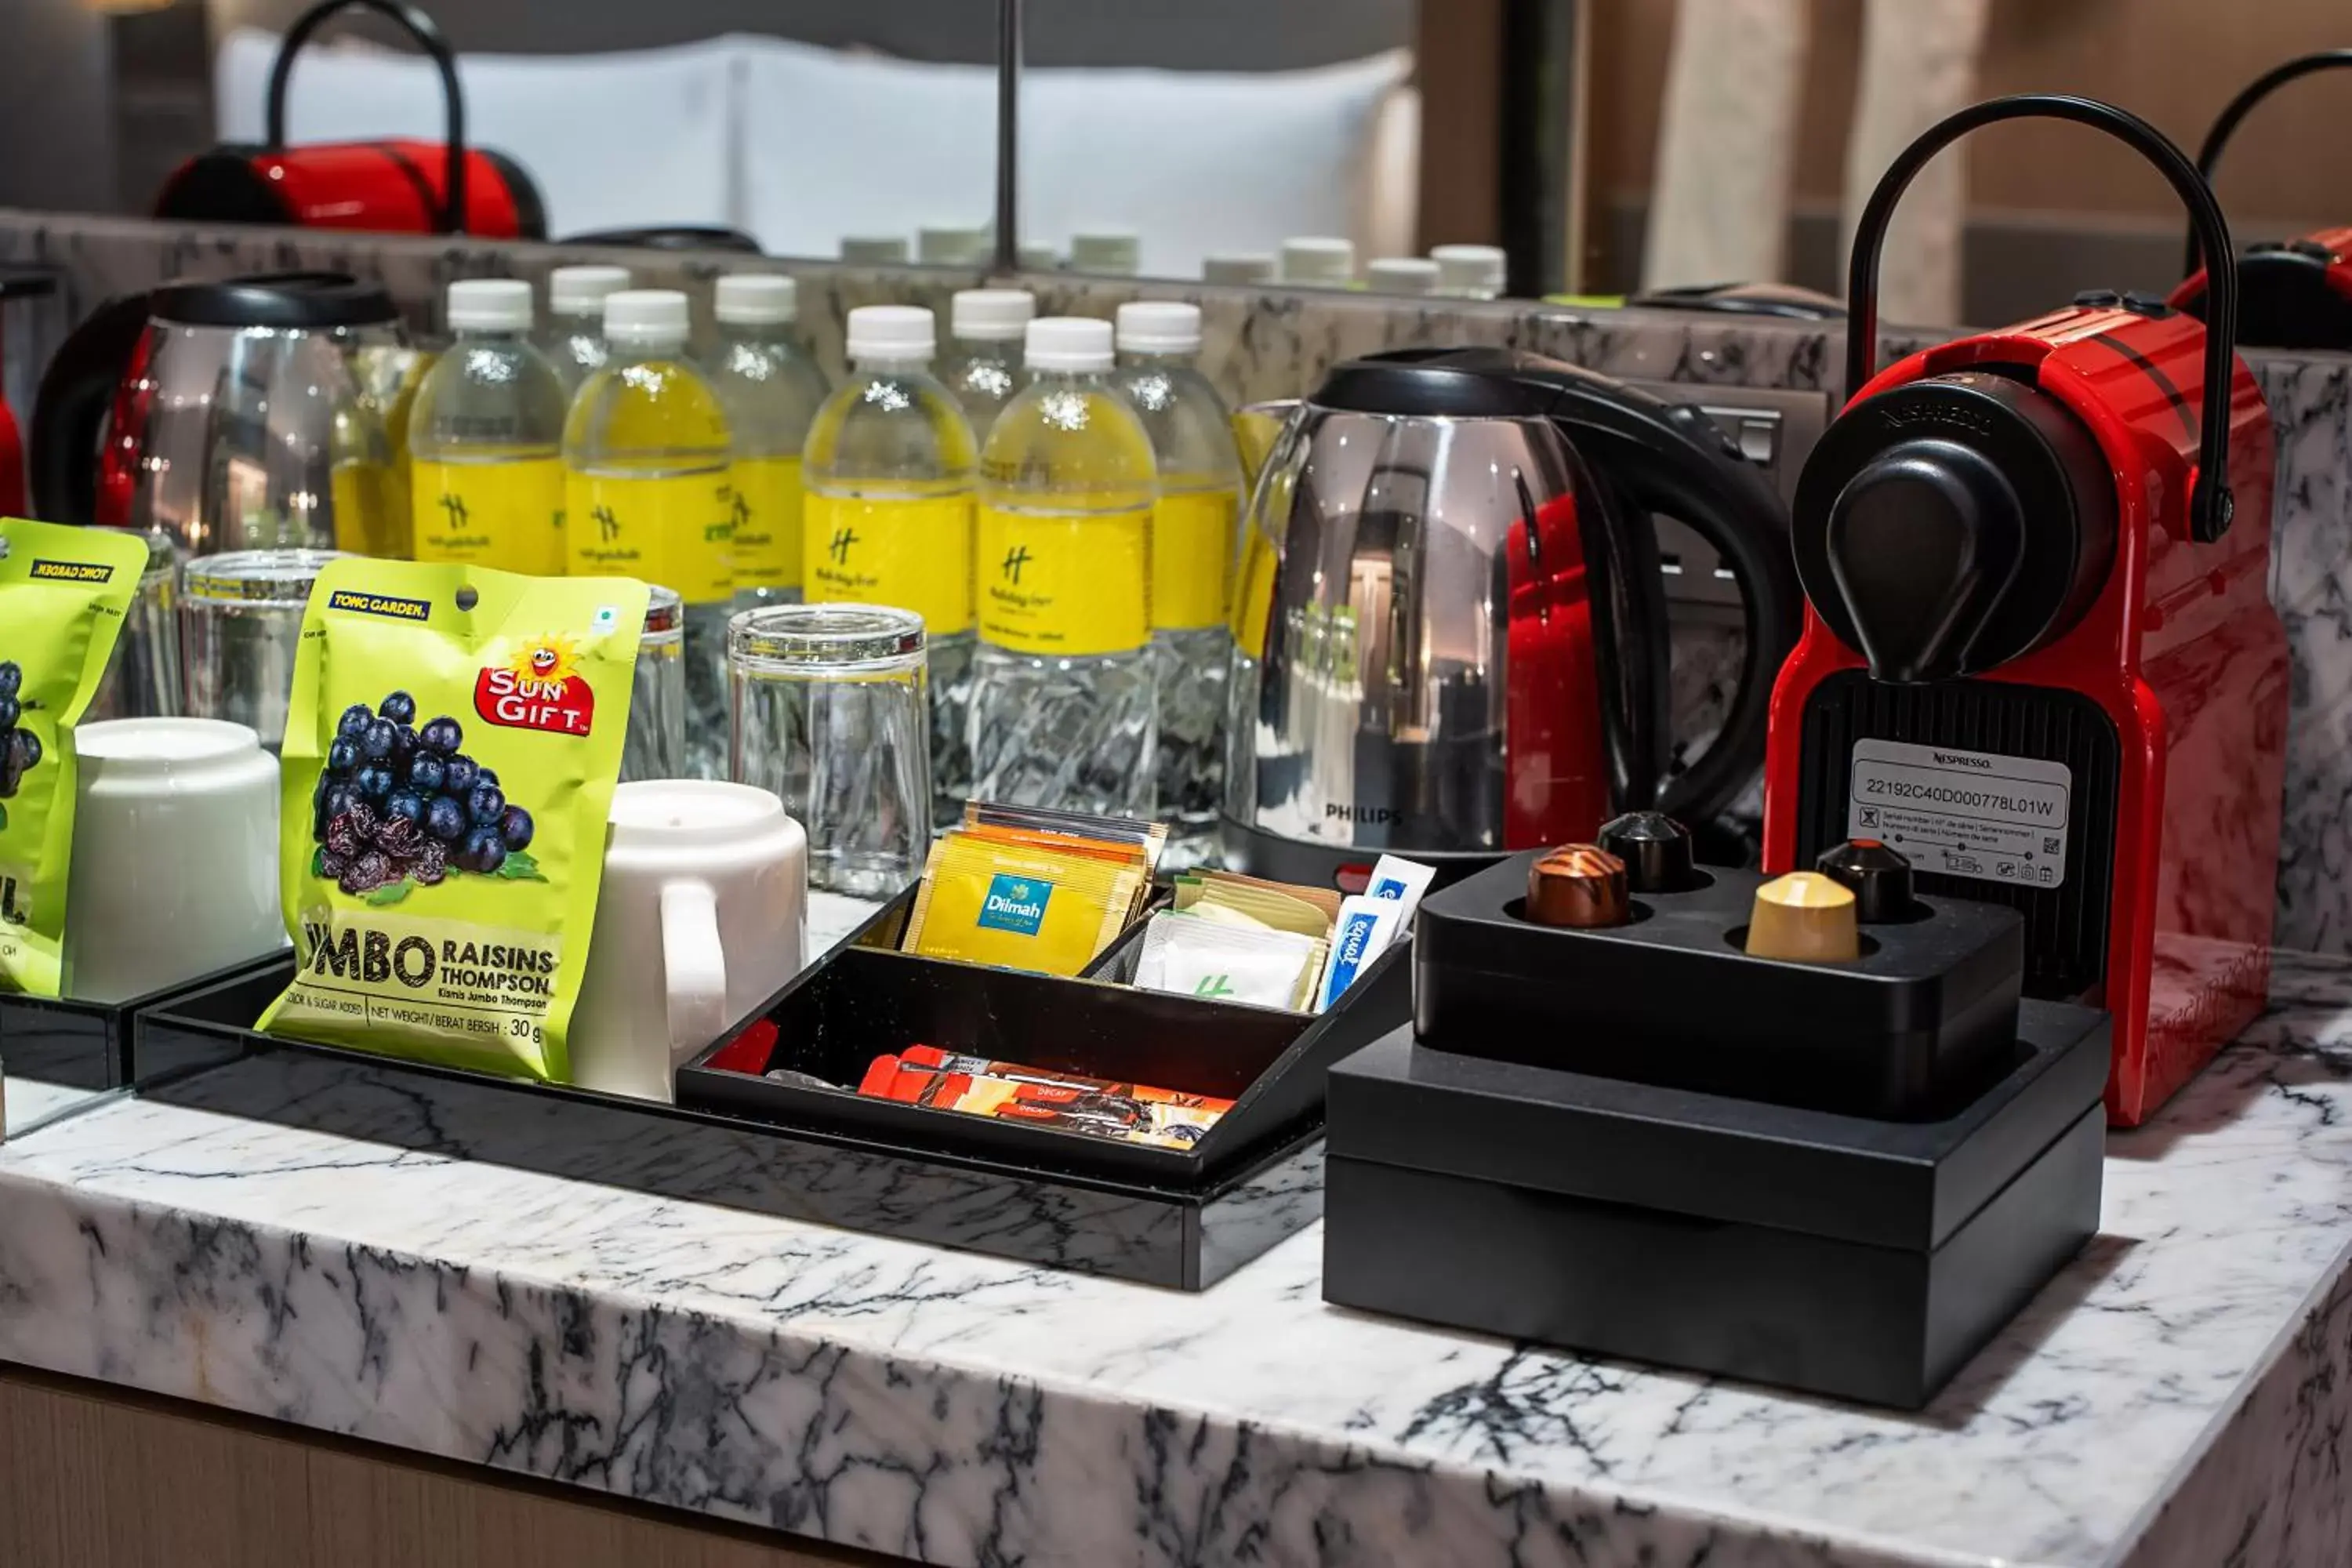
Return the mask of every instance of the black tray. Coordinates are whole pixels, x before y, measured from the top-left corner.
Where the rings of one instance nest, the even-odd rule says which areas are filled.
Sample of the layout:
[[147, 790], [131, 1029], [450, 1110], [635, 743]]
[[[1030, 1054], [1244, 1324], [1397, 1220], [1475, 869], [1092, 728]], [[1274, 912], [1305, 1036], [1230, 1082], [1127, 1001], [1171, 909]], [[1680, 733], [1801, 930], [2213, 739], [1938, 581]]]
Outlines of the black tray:
[[[444, 1152], [438, 1115], [394, 1120], [345, 1114], [350, 1097], [254, 1089], [217, 1068], [267, 1056], [340, 1062], [362, 1072], [354, 1082], [410, 1087], [467, 1121], [466, 1158], [1175, 1289], [1202, 1289], [1321, 1215], [1323, 1067], [1406, 1016], [1410, 968], [1393, 952], [1350, 988], [1351, 1006], [1319, 1018], [1270, 1013], [1298, 1037], [1250, 1094], [1260, 1108], [1242, 1123], [1264, 1132], [1170, 1156], [1180, 1168], [1087, 1155], [1167, 1153], [783, 1085], [718, 1069], [683, 1069], [677, 1107], [258, 1035], [250, 1025], [292, 978], [291, 956], [255, 973], [178, 997], [135, 1018], [132, 1071], [143, 1095], [210, 1110]], [[895, 901], [798, 978], [763, 1015], [843, 963], [910, 982], [917, 973], [945, 972], [949, 994], [971, 1001], [1011, 981], [1054, 988], [1066, 1007], [1072, 994], [1155, 1000], [1098, 984], [903, 955], [863, 944], [887, 940]], [[1036, 1060], [1028, 1042], [1006, 1040], [998, 1055]], [[876, 1110], [914, 1117], [867, 1125], [861, 1113]], [[1049, 1158], [1027, 1140], [991, 1137], [1010, 1132], [1052, 1141]], [[1328, 1044], [1309, 1052], [1303, 1032], [1321, 1026]], [[688, 1079], [719, 1086], [698, 1101]], [[622, 1164], [612, 1154], [624, 1145], [639, 1152]], [[1171, 997], [1178, 1006], [1220, 1007]]]
[[1778, 1103], [1884, 1118], [1935, 1118], [1983, 1086], [2014, 1039], [2023, 966], [2023, 921], [2012, 909], [1971, 900], [1922, 897], [1910, 921], [1863, 926], [1863, 956], [1850, 963], [1800, 963], [1750, 957], [1739, 947], [1761, 874], [1707, 867], [1693, 891], [1635, 894], [1632, 924], [1593, 931], [1541, 927], [1520, 916], [1533, 850], [1426, 899], [1416, 926], [1415, 1026], [1424, 1042], [1481, 1056]]
[[[1248, 1167], [1320, 1123], [1328, 1066], [1406, 1021], [1410, 1004], [1409, 942], [1394, 945], [1369, 965], [1334, 1009], [1321, 1016], [1134, 989], [1102, 978], [1070, 979], [900, 953], [866, 940], [887, 940], [887, 911], [792, 982], [757, 1016], [777, 1025], [774, 1046], [752, 1058], [732, 1035], [678, 1070], [680, 1104], [796, 1127], [824, 1128], [909, 1148], [943, 1150], [1032, 1168], [1190, 1191]], [[1049, 1069], [1234, 1100], [1234, 1106], [1189, 1150], [1149, 1148], [1081, 1133], [857, 1096], [855, 1088], [874, 1057], [923, 1044]], [[1139, 929], [1107, 949], [1089, 968], [1101, 976], [1131, 974], [1142, 938]], [[811, 1075], [834, 1088], [760, 1076], [777, 1068]]]
[[132, 1081], [132, 1016], [180, 996], [252, 973], [276, 971], [289, 961], [284, 952], [236, 964], [128, 1001], [105, 1003], [0, 994], [0, 1071], [64, 1088], [97, 1091], [123, 1087]]
[[1421, 1046], [1401, 1030], [1332, 1069], [1324, 1279], [1326, 1299], [1343, 1305], [1904, 1408], [1918, 1408], [2096, 1231], [2109, 1031], [2106, 1014], [2065, 1005], [2027, 1002], [2002, 1075], [1967, 1106], [1941, 1121], [1879, 1121], [1486, 1059]]

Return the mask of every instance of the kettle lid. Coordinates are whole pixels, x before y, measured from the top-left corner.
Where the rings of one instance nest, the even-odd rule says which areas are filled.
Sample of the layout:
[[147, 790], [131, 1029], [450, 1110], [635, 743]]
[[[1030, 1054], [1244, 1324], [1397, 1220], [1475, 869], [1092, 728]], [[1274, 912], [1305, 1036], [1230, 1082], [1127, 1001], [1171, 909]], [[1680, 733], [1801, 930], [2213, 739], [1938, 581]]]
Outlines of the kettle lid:
[[283, 272], [168, 284], [153, 291], [149, 309], [155, 319], [176, 325], [235, 329], [320, 330], [397, 324], [399, 318], [387, 290], [379, 283], [362, 282], [345, 273], [320, 270]]
[[1333, 411], [1405, 416], [1533, 418], [1547, 415], [1559, 391], [1529, 377], [1528, 372], [1553, 368], [1555, 361], [1498, 346], [1444, 349], [1407, 349], [1347, 361], [1333, 367], [1309, 402]]

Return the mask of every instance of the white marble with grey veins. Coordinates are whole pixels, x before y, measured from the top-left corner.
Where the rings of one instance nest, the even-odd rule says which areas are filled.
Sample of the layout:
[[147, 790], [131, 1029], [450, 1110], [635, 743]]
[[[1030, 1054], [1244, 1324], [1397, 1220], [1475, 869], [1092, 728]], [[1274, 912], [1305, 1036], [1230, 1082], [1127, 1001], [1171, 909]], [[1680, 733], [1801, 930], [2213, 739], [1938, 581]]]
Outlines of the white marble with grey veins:
[[334, 1137], [185, 1105], [117, 1100], [0, 1149], [0, 1358], [947, 1565], [1574, 1564], [1586, 1568], [1961, 1566], [2335, 1568], [2352, 1557], [2343, 1436], [2352, 1407], [2352, 963], [2283, 956], [2269, 1016], [2148, 1128], [2112, 1139], [2101, 1236], [1922, 1415], [1885, 1414], [1407, 1325], [1324, 1306], [1311, 1231], [1197, 1296], [1115, 1284], [626, 1190], [663, 1141], [609, 1146], [607, 1186], [468, 1161], [481, 1104], [327, 1062], [263, 1058], [200, 1079], [213, 1106], [276, 1104], [385, 1134]]

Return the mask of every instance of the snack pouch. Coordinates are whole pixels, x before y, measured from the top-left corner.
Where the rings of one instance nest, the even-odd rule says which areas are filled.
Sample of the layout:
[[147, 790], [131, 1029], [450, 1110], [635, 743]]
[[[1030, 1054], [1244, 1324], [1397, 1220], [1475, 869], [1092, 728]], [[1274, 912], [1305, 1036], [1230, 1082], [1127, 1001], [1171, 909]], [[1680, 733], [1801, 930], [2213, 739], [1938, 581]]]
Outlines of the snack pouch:
[[74, 731], [98, 690], [149, 562], [149, 543], [141, 534], [0, 518], [0, 993], [58, 996], [77, 787]]
[[267, 1031], [448, 1066], [560, 1082], [569, 1080], [566, 1028], [588, 952], [648, 588], [624, 578], [532, 578], [462, 564], [352, 559], [332, 562], [319, 574], [304, 615], [283, 754], [281, 874], [285, 916], [300, 962], [293, 983], [259, 1022]]

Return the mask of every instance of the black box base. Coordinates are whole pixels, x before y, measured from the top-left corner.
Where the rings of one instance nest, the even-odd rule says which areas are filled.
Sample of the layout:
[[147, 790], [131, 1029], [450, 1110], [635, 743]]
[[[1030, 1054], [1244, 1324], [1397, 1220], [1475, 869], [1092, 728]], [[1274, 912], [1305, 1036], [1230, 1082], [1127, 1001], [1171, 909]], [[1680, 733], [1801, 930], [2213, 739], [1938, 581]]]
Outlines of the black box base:
[[[2026, 1042], [2009, 1078], [1948, 1124], [1891, 1123], [1773, 1107], [1506, 1064], [1476, 1063], [1475, 1092], [1445, 1054], [1393, 1036], [1334, 1069], [1326, 1204], [1324, 1296], [1335, 1304], [1888, 1406], [1918, 1409], [2096, 1232], [2103, 1171], [2105, 1016], [2084, 1009], [2028, 1004]], [[1473, 1142], [1506, 1077], [1529, 1081], [1503, 1149]], [[1519, 1159], [1538, 1122], [1550, 1125], [1556, 1150], [1607, 1141], [1611, 1161]], [[1780, 1194], [1759, 1194], [1777, 1161], [1786, 1167]]]

